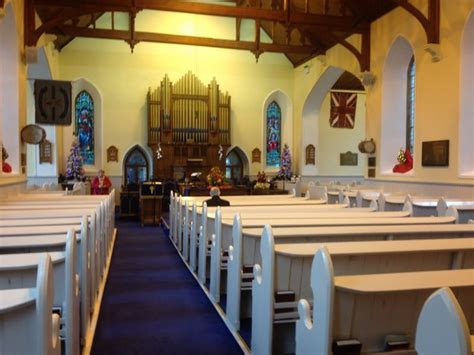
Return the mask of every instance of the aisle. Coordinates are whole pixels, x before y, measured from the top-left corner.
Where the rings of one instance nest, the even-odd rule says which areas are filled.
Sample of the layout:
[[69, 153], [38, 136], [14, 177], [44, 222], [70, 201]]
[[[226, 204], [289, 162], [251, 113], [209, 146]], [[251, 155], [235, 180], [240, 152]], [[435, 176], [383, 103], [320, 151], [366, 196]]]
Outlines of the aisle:
[[123, 222], [117, 221], [118, 234], [99, 319], [91, 354], [112, 354], [242, 354], [242, 352], [216, 311], [181, 260], [172, 244], [159, 227], [140, 227], [138, 222]]

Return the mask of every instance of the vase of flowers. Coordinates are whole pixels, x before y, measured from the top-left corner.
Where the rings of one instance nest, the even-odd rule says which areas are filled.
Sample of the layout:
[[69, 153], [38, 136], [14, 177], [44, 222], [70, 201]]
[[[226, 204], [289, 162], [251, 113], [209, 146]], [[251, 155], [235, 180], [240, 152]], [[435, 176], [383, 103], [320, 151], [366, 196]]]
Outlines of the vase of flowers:
[[207, 181], [210, 186], [218, 186], [222, 185], [225, 181], [225, 179], [224, 175], [219, 168], [220, 167], [214, 167], [212, 168], [211, 168], [210, 172], [207, 176]]
[[264, 190], [261, 192], [268, 191], [270, 187], [270, 183], [268, 183], [267, 178], [265, 172], [262, 171], [262, 172], [259, 171], [257, 175], [257, 180], [254, 187], [255, 190]]

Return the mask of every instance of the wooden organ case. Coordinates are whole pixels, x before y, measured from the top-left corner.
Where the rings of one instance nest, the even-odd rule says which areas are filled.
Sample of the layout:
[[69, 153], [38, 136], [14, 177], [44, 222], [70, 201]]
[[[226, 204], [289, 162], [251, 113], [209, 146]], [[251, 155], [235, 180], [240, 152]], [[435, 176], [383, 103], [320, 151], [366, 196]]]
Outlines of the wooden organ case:
[[[166, 74], [159, 87], [153, 90], [150, 88], [147, 96], [148, 118], [148, 144], [154, 153], [154, 176], [165, 179], [170, 178], [178, 180], [189, 176], [194, 172], [202, 172], [201, 180], [204, 180], [210, 169], [216, 165], [225, 172], [225, 153], [231, 143], [231, 99], [228, 93], [221, 92], [215, 78], [206, 86], [190, 71], [173, 84]], [[161, 148], [161, 155], [156, 153]]]

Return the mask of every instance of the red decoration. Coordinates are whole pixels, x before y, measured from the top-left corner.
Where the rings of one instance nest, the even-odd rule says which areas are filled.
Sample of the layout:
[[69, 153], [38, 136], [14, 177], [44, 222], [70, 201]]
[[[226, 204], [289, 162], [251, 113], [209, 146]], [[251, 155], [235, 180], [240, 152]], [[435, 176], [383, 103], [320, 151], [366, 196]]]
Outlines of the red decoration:
[[3, 162], [2, 167], [2, 171], [5, 173], [11, 173], [12, 171], [12, 167], [7, 162]]
[[405, 173], [413, 169], [413, 158], [408, 148], [405, 151], [405, 157], [406, 161], [403, 163], [396, 164], [393, 168], [393, 172], [396, 173]]
[[330, 123], [331, 127], [336, 128], [346, 128], [353, 129], [355, 122], [355, 116], [357, 100], [357, 93], [339, 92], [331, 92], [331, 104]]

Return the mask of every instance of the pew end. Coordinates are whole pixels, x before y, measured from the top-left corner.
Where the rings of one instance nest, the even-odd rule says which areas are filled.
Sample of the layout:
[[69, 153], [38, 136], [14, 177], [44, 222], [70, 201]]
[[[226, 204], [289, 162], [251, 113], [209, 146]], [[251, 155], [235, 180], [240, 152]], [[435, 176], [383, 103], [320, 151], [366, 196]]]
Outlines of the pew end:
[[455, 355], [471, 355], [473, 351], [468, 324], [460, 305], [453, 293], [449, 288], [441, 288], [430, 296], [426, 301], [419, 316], [416, 332], [416, 343], [415, 347], [419, 355], [442, 355], [446, 354]]

